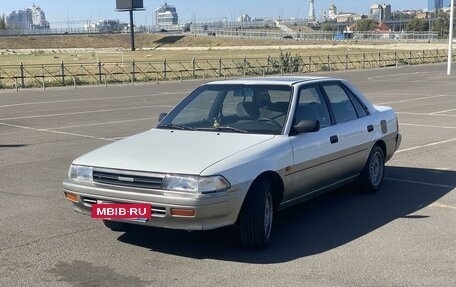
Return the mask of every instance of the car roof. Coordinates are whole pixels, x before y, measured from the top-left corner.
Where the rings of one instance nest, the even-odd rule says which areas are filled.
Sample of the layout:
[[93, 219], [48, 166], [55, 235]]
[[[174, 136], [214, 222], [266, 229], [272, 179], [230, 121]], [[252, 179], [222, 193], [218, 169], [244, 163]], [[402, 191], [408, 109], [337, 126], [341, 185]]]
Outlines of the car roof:
[[300, 83], [313, 81], [326, 80], [340, 80], [333, 78], [328, 77], [310, 76], [275, 76], [273, 77], [260, 77], [244, 78], [227, 80], [217, 81], [207, 83], [208, 85], [233, 84], [256, 85], [294, 85]]

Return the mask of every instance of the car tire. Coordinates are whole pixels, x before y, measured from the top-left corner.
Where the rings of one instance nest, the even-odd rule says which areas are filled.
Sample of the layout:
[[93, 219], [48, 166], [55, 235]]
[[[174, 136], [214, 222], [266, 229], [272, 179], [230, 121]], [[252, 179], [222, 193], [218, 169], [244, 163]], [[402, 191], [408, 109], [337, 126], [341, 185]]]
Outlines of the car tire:
[[103, 224], [107, 227], [113, 231], [124, 232], [122, 231], [127, 231], [130, 229], [131, 225], [126, 223], [114, 221], [108, 220], [103, 220]]
[[376, 192], [380, 189], [383, 182], [385, 171], [385, 157], [383, 149], [379, 146], [375, 145], [372, 149], [369, 156], [365, 166], [363, 170], [360, 175], [358, 182], [358, 187], [361, 192], [368, 193], [372, 193]]
[[244, 248], [259, 250], [265, 249], [269, 245], [271, 237], [273, 213], [274, 209], [273, 202], [273, 198], [270, 184], [266, 181], [256, 181], [252, 186], [247, 195], [241, 210], [239, 223], [241, 242]]

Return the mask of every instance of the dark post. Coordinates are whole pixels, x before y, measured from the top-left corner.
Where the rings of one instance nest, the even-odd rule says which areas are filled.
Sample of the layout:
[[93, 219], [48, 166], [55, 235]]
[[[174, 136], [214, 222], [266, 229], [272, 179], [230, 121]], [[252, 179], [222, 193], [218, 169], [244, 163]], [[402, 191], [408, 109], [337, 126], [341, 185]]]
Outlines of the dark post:
[[24, 70], [24, 66], [22, 62], [20, 64], [20, 71], [21, 83], [21, 87], [24, 88], [25, 88]]
[[133, 10], [129, 10], [130, 16], [130, 26], [131, 42], [131, 50], [134, 51], [135, 51], [135, 42], [134, 29], [134, 25]]
[[64, 63], [65, 62], [61, 61], [61, 72], [62, 84], [65, 85], [65, 70]]
[[219, 57], [218, 62], [218, 76], [221, 77], [222, 77], [222, 59], [223, 58]]
[[163, 68], [164, 80], [167, 80], [167, 62], [166, 57], [163, 62]]
[[98, 62], [98, 71], [99, 83], [102, 83], [102, 64], [100, 59]]
[[131, 81], [132, 86], [136, 80], [136, 63], [134, 59], [132, 61], [132, 68]]

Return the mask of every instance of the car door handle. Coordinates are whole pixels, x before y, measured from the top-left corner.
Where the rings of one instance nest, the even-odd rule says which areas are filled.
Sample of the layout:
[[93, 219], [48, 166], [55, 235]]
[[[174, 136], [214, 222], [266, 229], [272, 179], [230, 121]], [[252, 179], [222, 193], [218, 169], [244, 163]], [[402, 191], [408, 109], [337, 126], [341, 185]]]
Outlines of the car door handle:
[[367, 128], [368, 133], [369, 132], [373, 132], [374, 130], [374, 126], [372, 125], [368, 125]]
[[331, 135], [330, 140], [331, 144], [337, 143], [338, 141], [338, 136], [336, 135], [332, 136]]

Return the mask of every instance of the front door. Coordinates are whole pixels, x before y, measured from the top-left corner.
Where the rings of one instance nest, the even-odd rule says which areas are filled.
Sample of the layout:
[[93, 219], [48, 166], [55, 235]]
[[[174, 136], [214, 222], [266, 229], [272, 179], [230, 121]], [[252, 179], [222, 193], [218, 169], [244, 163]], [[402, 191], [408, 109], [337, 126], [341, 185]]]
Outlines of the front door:
[[340, 133], [337, 125], [332, 125], [330, 115], [327, 104], [321, 91], [318, 86], [303, 87], [299, 92], [299, 100], [295, 109], [294, 124], [302, 120], [317, 119], [320, 123], [320, 130], [316, 132], [303, 133], [290, 137], [293, 150], [294, 164], [289, 171], [288, 176], [292, 176], [293, 188], [285, 196], [283, 204], [288, 204], [316, 193], [323, 188], [332, 184], [338, 181], [340, 176], [338, 165], [339, 154], [342, 149], [340, 141]]

